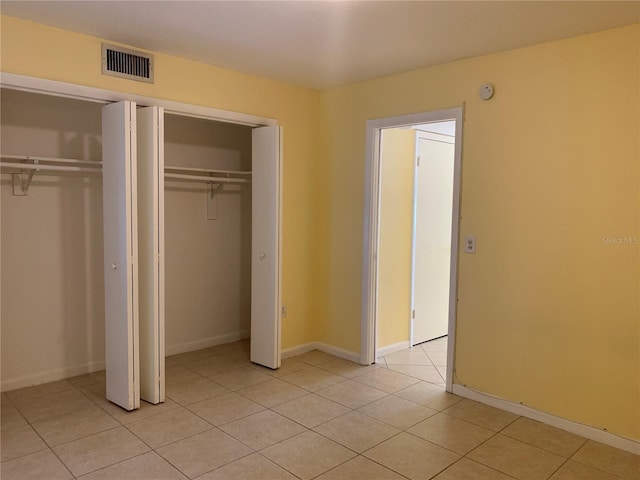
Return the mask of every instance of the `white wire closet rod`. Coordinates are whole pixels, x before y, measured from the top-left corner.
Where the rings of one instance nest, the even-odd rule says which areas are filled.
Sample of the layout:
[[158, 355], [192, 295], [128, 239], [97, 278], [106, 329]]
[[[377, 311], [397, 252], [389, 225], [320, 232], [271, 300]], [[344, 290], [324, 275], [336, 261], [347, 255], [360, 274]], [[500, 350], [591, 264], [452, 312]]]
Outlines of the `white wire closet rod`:
[[171, 173], [165, 173], [164, 177], [167, 179], [198, 182], [213, 183], [234, 183], [236, 184], [249, 183], [248, 179], [240, 178], [214, 177], [210, 176], [196, 175], [187, 175]]
[[97, 167], [102, 167], [102, 162], [83, 160], [65, 158], [49, 157], [38, 156], [20, 155], [4, 154], [0, 154], [0, 157], [4, 159], [15, 160], [22, 160], [42, 162], [61, 163], [72, 164], [91, 165]]
[[218, 174], [245, 175], [250, 175], [253, 173], [250, 171], [222, 170], [211, 169], [197, 168], [183, 167], [169, 166], [165, 166], [165, 171], [180, 172], [178, 171], [191, 172], [207, 173]]

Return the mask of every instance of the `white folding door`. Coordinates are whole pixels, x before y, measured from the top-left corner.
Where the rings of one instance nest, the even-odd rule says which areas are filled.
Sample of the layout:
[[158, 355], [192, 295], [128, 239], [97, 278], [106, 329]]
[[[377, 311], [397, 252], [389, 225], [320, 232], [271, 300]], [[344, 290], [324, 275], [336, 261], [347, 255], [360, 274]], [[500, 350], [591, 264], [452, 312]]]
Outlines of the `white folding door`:
[[252, 248], [251, 299], [251, 347], [250, 358], [252, 362], [274, 369], [280, 367], [281, 357], [280, 351], [281, 269], [281, 162], [282, 128], [277, 126], [255, 128], [252, 132]]
[[165, 368], [164, 309], [164, 198], [164, 188], [164, 109], [159, 107], [146, 107], [137, 110], [137, 133], [138, 147], [137, 151], [138, 181], [139, 292], [140, 356], [140, 397], [150, 403], [156, 404], [165, 401], [164, 366]]
[[140, 407], [139, 384], [138, 265], [137, 220], [136, 131], [135, 103], [124, 101], [103, 106], [102, 113], [103, 207], [105, 305], [106, 390], [107, 399], [129, 411]]

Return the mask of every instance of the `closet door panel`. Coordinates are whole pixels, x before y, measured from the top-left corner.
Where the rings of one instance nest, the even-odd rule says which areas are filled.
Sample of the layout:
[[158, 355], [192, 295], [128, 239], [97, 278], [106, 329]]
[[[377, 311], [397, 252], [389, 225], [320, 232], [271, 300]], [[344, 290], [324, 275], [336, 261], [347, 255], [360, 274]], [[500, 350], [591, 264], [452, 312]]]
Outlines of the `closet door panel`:
[[281, 248], [281, 188], [280, 181], [282, 165], [281, 144], [282, 132], [281, 127], [258, 127], [252, 131], [252, 265], [251, 288], [251, 350], [250, 357], [252, 362], [274, 369], [280, 367], [280, 352], [281, 264], [280, 260]]
[[128, 410], [139, 409], [138, 307], [137, 272], [137, 232], [135, 102], [119, 102], [104, 106], [102, 112], [103, 202], [105, 302], [106, 390], [107, 399]]
[[157, 106], [137, 109], [138, 226], [139, 270], [138, 278], [139, 283], [140, 365], [140, 398], [154, 404], [165, 401], [164, 368], [165, 364], [164, 315], [164, 127], [164, 110]]

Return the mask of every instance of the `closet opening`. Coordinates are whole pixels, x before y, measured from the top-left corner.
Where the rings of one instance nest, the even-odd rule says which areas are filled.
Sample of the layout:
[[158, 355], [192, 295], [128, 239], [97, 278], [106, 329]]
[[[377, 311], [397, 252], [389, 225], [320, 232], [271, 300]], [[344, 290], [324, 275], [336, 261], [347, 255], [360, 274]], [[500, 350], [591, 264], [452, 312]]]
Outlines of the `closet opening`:
[[[101, 103], [1, 88], [0, 96], [2, 106], [0, 119], [1, 171], [0, 255], [1, 269], [2, 391], [101, 370], [105, 366], [103, 205], [101, 168], [102, 154]], [[15, 164], [34, 167], [40, 170], [17, 168]], [[32, 175], [26, 188], [18, 187]]]
[[[251, 323], [251, 278], [252, 210], [251, 199], [252, 127], [172, 114], [165, 114], [164, 121], [165, 180], [164, 185], [165, 276], [166, 282], [165, 309], [166, 355], [172, 355], [249, 338]], [[217, 183], [203, 179], [214, 175], [218, 177], [238, 179], [243, 181]]]

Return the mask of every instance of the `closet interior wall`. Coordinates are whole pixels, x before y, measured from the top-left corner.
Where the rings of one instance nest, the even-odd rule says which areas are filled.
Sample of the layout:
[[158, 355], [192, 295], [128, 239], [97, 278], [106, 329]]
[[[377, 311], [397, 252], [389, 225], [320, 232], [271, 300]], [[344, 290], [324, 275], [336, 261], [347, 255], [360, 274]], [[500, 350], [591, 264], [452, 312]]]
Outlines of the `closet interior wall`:
[[[185, 182], [165, 179], [165, 319], [166, 355], [174, 354], [249, 337], [251, 317], [251, 184], [224, 184], [216, 194], [216, 220], [207, 220], [207, 199], [211, 187], [205, 183]], [[249, 127], [178, 115], [165, 114], [165, 166], [243, 171], [251, 171], [251, 128]]]
[[[11, 174], [3, 173], [1, 177], [1, 227], [0, 249], [1, 291], [1, 335], [2, 391], [55, 378], [62, 378], [104, 368], [104, 308], [102, 190], [101, 176], [65, 172], [58, 175], [36, 173], [26, 196], [12, 196]], [[101, 104], [46, 95], [1, 89], [0, 147], [3, 154], [29, 155], [101, 161]]]

